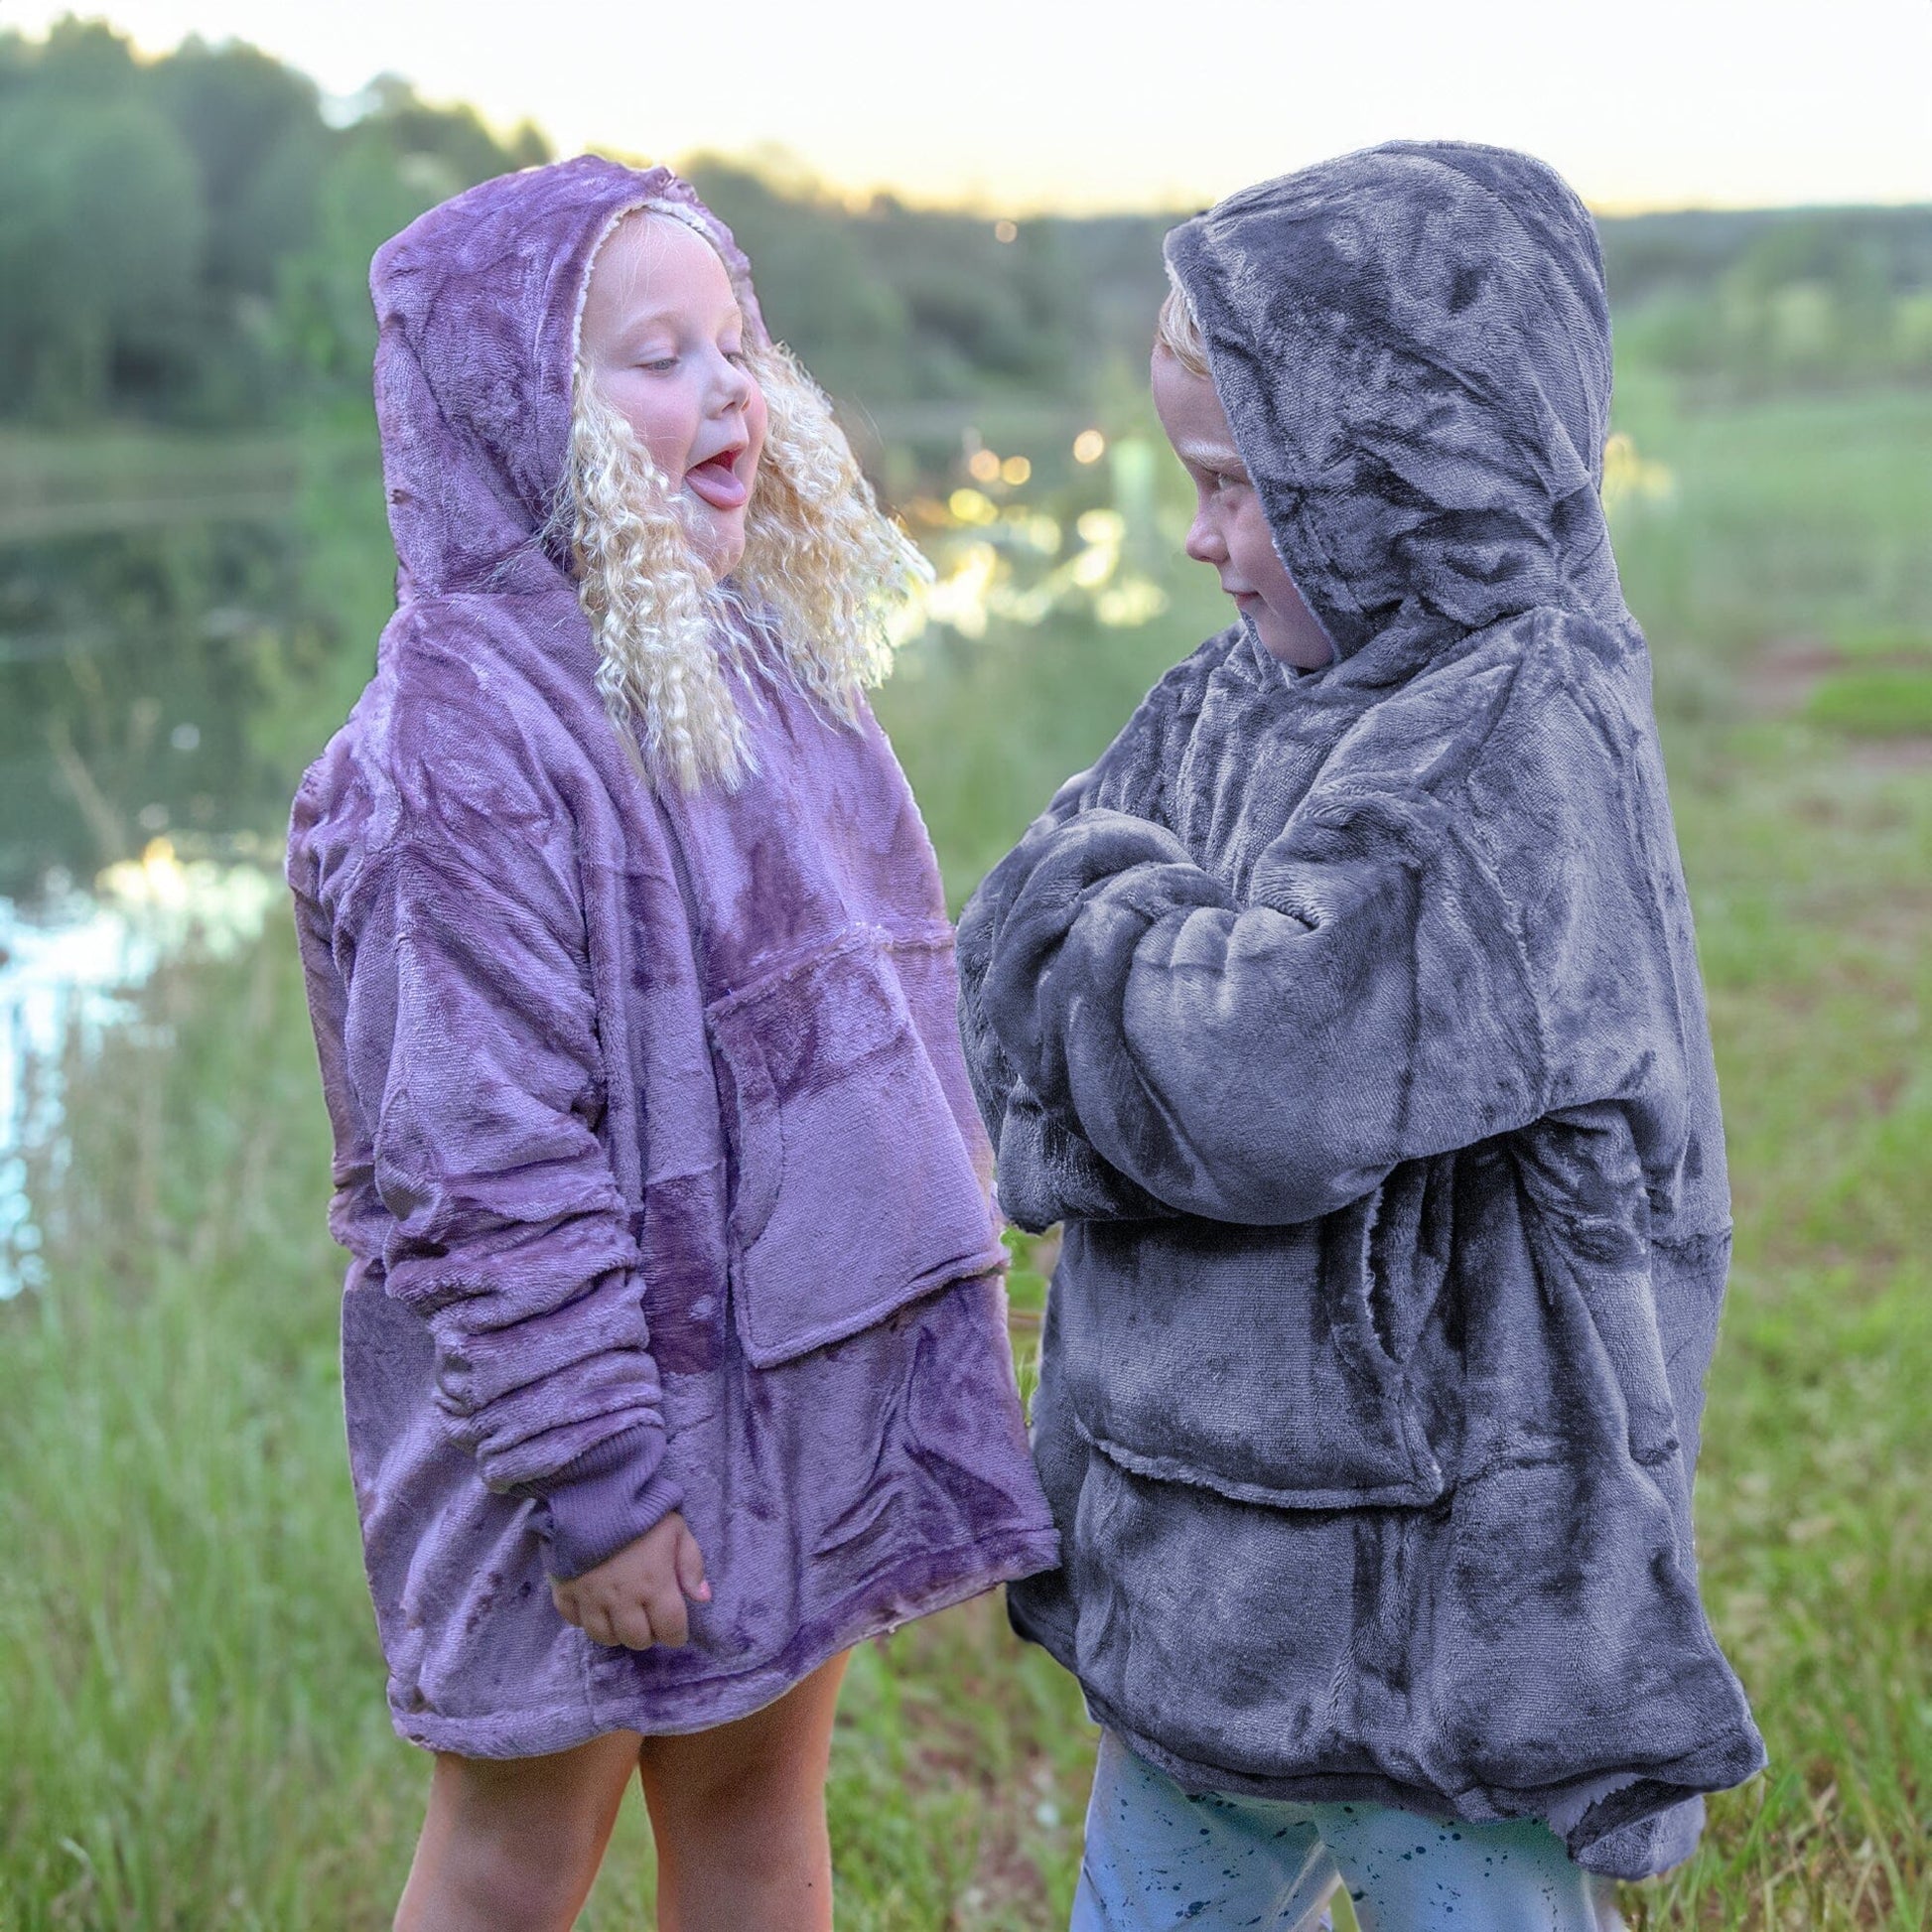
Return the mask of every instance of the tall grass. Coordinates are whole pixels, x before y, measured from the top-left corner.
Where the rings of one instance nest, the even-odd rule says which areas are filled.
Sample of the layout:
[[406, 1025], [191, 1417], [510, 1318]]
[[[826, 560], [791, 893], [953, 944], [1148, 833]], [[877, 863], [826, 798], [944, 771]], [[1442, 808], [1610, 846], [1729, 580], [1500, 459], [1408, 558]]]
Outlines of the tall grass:
[[[1714, 1802], [1706, 1846], [1680, 1875], [1625, 1898], [1641, 1928], [1918, 1928], [1932, 1922], [1932, 1566], [1931, 1293], [1924, 1192], [1932, 1129], [1932, 768], [1923, 740], [1875, 739], [1806, 715], [1804, 694], [1757, 688], [1765, 650], [1799, 637], [1848, 655], [1882, 628], [1888, 661], [1932, 637], [1932, 588], [1924, 574], [1926, 397], [1768, 406], [1724, 419], [1681, 419], [1654, 393], [1623, 420], [1642, 454], [1671, 469], [1675, 491], [1632, 506], [1618, 535], [1628, 591], [1656, 645], [1675, 797], [1711, 995], [1737, 1199], [1737, 1268], [1711, 1386], [1699, 1503], [1703, 1570], [1712, 1615], [1755, 1702], [1774, 1759], [1765, 1778]], [[342, 1446], [334, 1312], [340, 1261], [321, 1228], [328, 1151], [291, 944], [279, 925], [248, 955], [170, 968], [146, 993], [139, 1022], [69, 1068], [71, 1159], [36, 1176], [51, 1285], [0, 1313], [0, 1927], [371, 1929], [386, 1924], [420, 1816], [426, 1762], [389, 1733]], [[1072, 1685], [982, 1602], [918, 1624], [855, 1658], [835, 1742], [832, 1802], [842, 1926], [896, 1932], [1063, 1925], [1074, 1877], [1091, 1735]], [[1214, 620], [1198, 604], [1141, 632], [1042, 627], [925, 656], [883, 699], [957, 897], [1070, 769], [1093, 756], [1160, 665]], [[648, 1924], [648, 1833], [631, 1805], [584, 1922], [603, 1929]], [[1046, 1253], [1024, 1242], [1016, 1296], [1024, 1359]]]

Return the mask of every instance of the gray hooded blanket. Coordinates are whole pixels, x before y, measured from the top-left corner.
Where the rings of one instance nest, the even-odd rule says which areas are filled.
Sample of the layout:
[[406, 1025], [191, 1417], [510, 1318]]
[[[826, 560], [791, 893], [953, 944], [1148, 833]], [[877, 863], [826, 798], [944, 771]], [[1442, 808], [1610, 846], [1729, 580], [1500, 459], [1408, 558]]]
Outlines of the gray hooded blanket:
[[1070, 780], [971, 901], [961, 927], [962, 1023], [1008, 1213], [1033, 1229], [1064, 1220], [1034, 1417], [1035, 1448], [1061, 1532], [1063, 1567], [1011, 1588], [1014, 1621], [1079, 1676], [1094, 1715], [1186, 1784], [1288, 1798], [1385, 1801], [1457, 1817], [1541, 1816], [1589, 1869], [1636, 1877], [1675, 1863], [1696, 1842], [1704, 1792], [1735, 1785], [1763, 1764], [1761, 1740], [1699, 1603], [1690, 1508], [1699, 1417], [1729, 1248], [1717, 1084], [1639, 630], [1623, 605], [1599, 499], [1611, 354], [1599, 249], [1582, 203], [1541, 163], [1474, 145], [1402, 143], [1360, 153], [1240, 193], [1171, 234], [1168, 257], [1200, 317], [1215, 382], [1283, 559], [1339, 652], [1323, 672], [1288, 672], [1240, 625], [1210, 639], [1164, 678], [1095, 766]]

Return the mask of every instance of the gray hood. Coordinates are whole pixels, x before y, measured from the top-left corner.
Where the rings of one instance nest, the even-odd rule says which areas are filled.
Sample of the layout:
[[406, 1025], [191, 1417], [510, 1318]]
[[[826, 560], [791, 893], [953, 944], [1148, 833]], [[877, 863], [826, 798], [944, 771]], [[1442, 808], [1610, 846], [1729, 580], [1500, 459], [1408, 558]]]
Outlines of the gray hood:
[[1204, 329], [1216, 387], [1290, 572], [1349, 665], [1344, 681], [1385, 683], [1405, 675], [1466, 633], [1539, 607], [1560, 606], [1628, 627], [1598, 495], [1611, 390], [1610, 332], [1597, 236], [1586, 208], [1554, 171], [1524, 155], [1461, 143], [1392, 143], [1245, 190], [1171, 232], [1165, 250]]

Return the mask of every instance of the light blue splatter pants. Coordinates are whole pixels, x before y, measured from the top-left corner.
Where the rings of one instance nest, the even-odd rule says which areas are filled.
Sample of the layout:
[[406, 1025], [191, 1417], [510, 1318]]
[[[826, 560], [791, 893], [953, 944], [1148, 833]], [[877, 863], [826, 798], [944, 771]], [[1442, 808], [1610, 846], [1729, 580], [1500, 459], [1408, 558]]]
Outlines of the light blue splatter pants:
[[1338, 1883], [1345, 1886], [1363, 1932], [1597, 1932], [1620, 1923], [1604, 1898], [1604, 1918], [1597, 1918], [1595, 1880], [1571, 1862], [1560, 1839], [1535, 1821], [1474, 1824], [1446, 1822], [1385, 1806], [1286, 1803], [1216, 1794], [1193, 1796], [1128, 1749], [1112, 1731], [1103, 1731], [1087, 1822], [1084, 1860], [1070, 1932], [1166, 1932], [1185, 1926], [1204, 1932], [1257, 1927], [1263, 1932], [1312, 1932], [1329, 1924], [1323, 1905]]

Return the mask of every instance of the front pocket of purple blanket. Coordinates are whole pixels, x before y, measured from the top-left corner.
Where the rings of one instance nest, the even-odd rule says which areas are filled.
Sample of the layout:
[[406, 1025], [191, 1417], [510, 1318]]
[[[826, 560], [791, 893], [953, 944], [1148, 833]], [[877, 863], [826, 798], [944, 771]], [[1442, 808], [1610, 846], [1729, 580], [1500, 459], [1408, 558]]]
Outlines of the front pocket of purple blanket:
[[714, 1047], [725, 1064], [735, 1174], [729, 1230], [734, 1316], [742, 1346], [755, 1366], [769, 1367], [857, 1333], [937, 1289], [1000, 1269], [1006, 1260], [986, 1191], [905, 998], [890, 946], [869, 938], [848, 942], [715, 1003], [708, 1014]]

